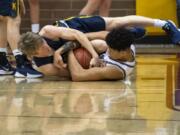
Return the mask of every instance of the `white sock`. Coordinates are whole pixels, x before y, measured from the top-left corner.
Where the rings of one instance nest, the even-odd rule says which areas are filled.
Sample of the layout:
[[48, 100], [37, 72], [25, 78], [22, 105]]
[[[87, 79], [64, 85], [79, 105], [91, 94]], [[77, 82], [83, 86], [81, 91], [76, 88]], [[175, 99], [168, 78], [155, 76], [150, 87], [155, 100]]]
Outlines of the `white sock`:
[[0, 48], [0, 52], [5, 52], [7, 55], [7, 48]]
[[12, 51], [14, 56], [18, 55], [22, 55], [22, 52], [20, 50], [16, 49]]
[[158, 19], [154, 19], [154, 26], [157, 27], [161, 27], [162, 28], [167, 22], [163, 20]]
[[32, 32], [37, 33], [39, 32], [40, 26], [39, 24], [31, 24], [31, 28]]

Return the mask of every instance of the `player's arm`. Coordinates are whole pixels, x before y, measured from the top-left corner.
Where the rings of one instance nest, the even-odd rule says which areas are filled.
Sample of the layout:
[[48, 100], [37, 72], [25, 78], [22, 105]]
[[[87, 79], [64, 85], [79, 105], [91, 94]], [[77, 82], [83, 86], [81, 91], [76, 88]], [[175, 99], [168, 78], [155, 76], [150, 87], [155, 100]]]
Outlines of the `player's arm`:
[[64, 63], [61, 55], [59, 54], [63, 54], [69, 51], [80, 47], [80, 44], [76, 42], [70, 41], [68, 42], [67, 42], [61, 47], [55, 52], [57, 53], [54, 53], [54, 65], [59, 68], [61, 68], [61, 66], [64, 68], [68, 67], [66, 66], [68, 65]]
[[88, 69], [83, 69], [81, 65], [79, 64], [74, 55], [72, 51], [70, 51], [68, 57], [68, 64], [71, 76], [73, 81], [90, 81], [107, 80], [114, 80], [123, 79], [124, 77], [123, 72], [122, 72], [115, 67], [95, 67]]
[[86, 37], [87, 36], [89, 40], [100, 39], [105, 40], [105, 38], [109, 32], [107, 31], [101, 31], [99, 32], [94, 32], [86, 33]]
[[[40, 32], [40, 36], [41, 35], [45, 37], [47, 37], [51, 39], [58, 39], [60, 38], [73, 41], [76, 40], [85, 48], [90, 52], [93, 58], [98, 58], [98, 54], [96, 52], [88, 39], [85, 34], [77, 30], [68, 28], [54, 26], [49, 25], [45, 26]], [[62, 49], [59, 49], [54, 53], [58, 54], [62, 54]], [[62, 67], [62, 65], [59, 66]]]
[[77, 40], [81, 45], [82, 46], [88, 50], [92, 55], [92, 57], [93, 57], [97, 58], [98, 56], [94, 49], [93, 48], [90, 42], [84, 33], [81, 32], [77, 30], [69, 28], [60, 27], [49, 25], [45, 26], [42, 30], [41, 32], [40, 30], [40, 35], [47, 37], [51, 39], [57, 39], [61, 38], [63, 39], [72, 41]]
[[47, 64], [37, 67], [37, 70], [43, 73], [44, 75], [49, 76], [57, 76], [67, 78], [69, 78], [69, 73], [67, 69], [60, 69], [53, 65], [55, 64], [52, 63], [48, 63], [50, 64]]

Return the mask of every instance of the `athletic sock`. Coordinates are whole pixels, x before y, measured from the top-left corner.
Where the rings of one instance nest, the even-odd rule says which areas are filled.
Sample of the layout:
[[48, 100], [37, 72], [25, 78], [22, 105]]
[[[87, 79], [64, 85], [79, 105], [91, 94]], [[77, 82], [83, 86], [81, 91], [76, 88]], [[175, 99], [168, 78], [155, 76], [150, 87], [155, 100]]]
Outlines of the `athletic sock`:
[[163, 20], [158, 19], [154, 19], [154, 25], [155, 27], [159, 27], [162, 28], [167, 22]]
[[16, 49], [12, 51], [14, 56], [15, 56], [16, 62], [16, 66], [20, 68], [21, 67], [23, 66], [24, 68], [25, 62], [24, 57], [21, 51], [17, 49]]
[[31, 31], [35, 33], [38, 33], [40, 28], [40, 25], [38, 24], [31, 24]]
[[14, 56], [21, 55], [22, 55], [22, 52], [20, 50], [16, 49], [12, 51]]
[[7, 48], [0, 48], [0, 52], [3, 52], [7, 54]]

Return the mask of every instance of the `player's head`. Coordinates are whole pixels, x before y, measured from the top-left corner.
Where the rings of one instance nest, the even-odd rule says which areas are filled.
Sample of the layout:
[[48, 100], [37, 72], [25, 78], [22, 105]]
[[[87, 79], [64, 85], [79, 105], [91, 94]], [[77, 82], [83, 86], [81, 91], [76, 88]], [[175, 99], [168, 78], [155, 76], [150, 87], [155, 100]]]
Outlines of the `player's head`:
[[124, 28], [117, 28], [115, 29], [114, 29], [111, 31], [110, 32], [106, 37], [106, 41], [108, 46], [109, 46], [109, 48], [119, 51], [123, 51], [130, 48], [130, 47], [134, 40], [134, 36], [128, 29]]
[[32, 57], [42, 53], [44, 54], [48, 53], [49, 47], [44, 39], [39, 35], [35, 33], [31, 32], [29, 32], [22, 34], [22, 35], [18, 44], [18, 48], [25, 54], [29, 57]]

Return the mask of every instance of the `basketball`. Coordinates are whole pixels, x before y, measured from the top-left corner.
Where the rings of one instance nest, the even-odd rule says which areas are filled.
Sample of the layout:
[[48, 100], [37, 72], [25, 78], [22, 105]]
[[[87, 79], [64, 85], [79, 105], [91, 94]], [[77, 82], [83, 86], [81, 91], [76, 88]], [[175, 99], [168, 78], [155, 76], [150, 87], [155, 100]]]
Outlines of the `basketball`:
[[90, 53], [84, 48], [78, 48], [74, 50], [74, 54], [76, 58], [79, 63], [84, 69], [88, 69], [89, 67], [90, 61], [92, 57]]

